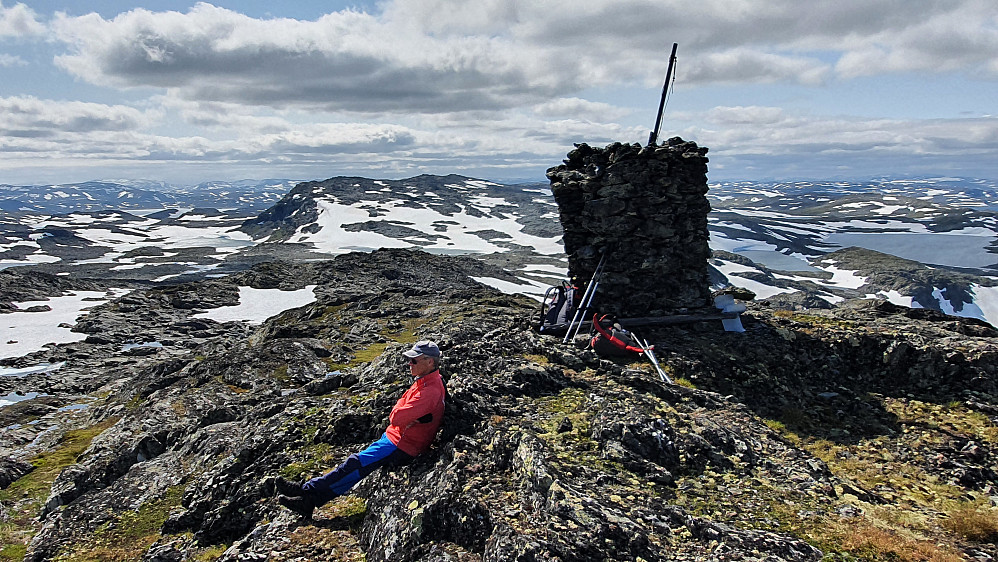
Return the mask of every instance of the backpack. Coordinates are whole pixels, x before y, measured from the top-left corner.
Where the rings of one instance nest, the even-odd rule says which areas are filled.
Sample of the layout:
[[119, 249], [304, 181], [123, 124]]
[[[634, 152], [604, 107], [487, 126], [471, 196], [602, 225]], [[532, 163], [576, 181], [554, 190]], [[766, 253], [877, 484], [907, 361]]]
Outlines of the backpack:
[[635, 354], [642, 354], [644, 350], [631, 333], [615, 323], [607, 327], [603, 326], [611, 322], [607, 315], [597, 319], [597, 315], [593, 315], [593, 326], [598, 333], [590, 341], [590, 346], [598, 355], [606, 357], [626, 357]]
[[565, 333], [577, 310], [579, 298], [578, 288], [564, 281], [559, 285], [548, 289], [541, 304], [541, 311], [538, 329], [540, 333], [561, 335]]

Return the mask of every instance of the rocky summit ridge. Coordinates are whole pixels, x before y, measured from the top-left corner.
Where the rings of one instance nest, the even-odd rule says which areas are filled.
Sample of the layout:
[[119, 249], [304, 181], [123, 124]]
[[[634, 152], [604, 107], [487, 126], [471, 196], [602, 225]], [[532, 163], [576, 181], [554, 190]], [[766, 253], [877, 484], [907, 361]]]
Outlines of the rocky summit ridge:
[[[0, 393], [31, 390], [40, 396], [0, 409], [0, 560], [226, 560], [519, 560], [989, 560], [998, 555], [996, 432], [998, 409], [998, 331], [982, 322], [873, 301], [855, 301], [831, 310], [792, 312], [749, 303], [742, 333], [723, 332], [718, 322], [642, 329], [676, 386], [665, 384], [643, 360], [604, 360], [582, 345], [532, 331], [536, 302], [482, 286], [470, 277], [495, 274], [491, 266], [469, 258], [437, 256], [410, 250], [381, 250], [310, 263], [265, 263], [225, 278], [137, 290], [93, 310], [75, 327], [89, 337], [4, 363], [14, 367], [50, 363], [59, 369], [0, 379]], [[317, 475], [381, 434], [390, 407], [407, 385], [400, 351], [419, 338], [433, 338], [443, 350], [448, 403], [444, 427], [430, 451], [407, 467], [372, 474], [349, 495], [325, 505], [310, 522], [276, 505], [273, 481]], [[238, 287], [297, 289], [315, 284], [316, 301], [253, 325], [194, 318], [195, 313], [238, 302]], [[159, 346], [126, 348], [133, 342], [158, 342]]]

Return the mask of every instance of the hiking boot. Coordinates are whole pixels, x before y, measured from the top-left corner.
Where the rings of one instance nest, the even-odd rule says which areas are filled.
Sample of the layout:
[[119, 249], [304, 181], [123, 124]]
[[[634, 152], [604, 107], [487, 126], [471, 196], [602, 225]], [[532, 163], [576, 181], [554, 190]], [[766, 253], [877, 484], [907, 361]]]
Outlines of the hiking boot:
[[309, 519], [311, 519], [313, 512], [315, 508], [315, 504], [312, 499], [306, 496], [302, 497], [291, 497], [284, 495], [279, 495], [277, 498], [279, 504]]
[[278, 477], [274, 482], [275, 489], [278, 494], [290, 497], [300, 497], [304, 494], [301, 483], [289, 481], [282, 477]]

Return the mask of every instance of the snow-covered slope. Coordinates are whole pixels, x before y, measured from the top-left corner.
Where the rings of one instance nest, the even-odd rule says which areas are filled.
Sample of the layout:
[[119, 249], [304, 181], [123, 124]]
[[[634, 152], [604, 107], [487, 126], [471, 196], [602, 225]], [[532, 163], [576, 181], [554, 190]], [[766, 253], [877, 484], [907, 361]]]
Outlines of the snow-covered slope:
[[[158, 187], [148, 182], [103, 182], [170, 198], [176, 205], [140, 210], [130, 205], [113, 211], [0, 212], [0, 267], [25, 264], [50, 273], [174, 283], [192, 277], [230, 273], [267, 259], [318, 259], [350, 251], [387, 247], [410, 247], [438, 253], [467, 253], [502, 265], [511, 273], [507, 279], [481, 279], [504, 290], [539, 295], [567, 273], [557, 209], [546, 183], [507, 185], [466, 177], [426, 175], [400, 180], [341, 177], [290, 186], [282, 180], [202, 184], [200, 191]], [[953, 314], [982, 318], [998, 324], [998, 294], [993, 277], [998, 276], [996, 186], [993, 182], [950, 178], [866, 182], [726, 183], [711, 185], [709, 226], [716, 283], [742, 286], [777, 305], [800, 307], [830, 306], [849, 298], [880, 297], [902, 305], [932, 308]], [[272, 199], [269, 207], [247, 220], [246, 210], [260, 202], [240, 200], [241, 189]], [[237, 205], [224, 211], [199, 205], [212, 198]], [[46, 190], [39, 186], [31, 191], [38, 199]], [[63, 187], [48, 186], [55, 199]]]
[[549, 190], [525, 188], [511, 189], [500, 184], [458, 176], [420, 176], [400, 181], [368, 180], [364, 178], [341, 178], [299, 185], [278, 204], [280, 211], [247, 222], [245, 230], [258, 237], [275, 234], [285, 242], [313, 244], [319, 250], [332, 254], [383, 247], [418, 247], [430, 252], [490, 253], [527, 248], [544, 256], [562, 253], [557, 210]]

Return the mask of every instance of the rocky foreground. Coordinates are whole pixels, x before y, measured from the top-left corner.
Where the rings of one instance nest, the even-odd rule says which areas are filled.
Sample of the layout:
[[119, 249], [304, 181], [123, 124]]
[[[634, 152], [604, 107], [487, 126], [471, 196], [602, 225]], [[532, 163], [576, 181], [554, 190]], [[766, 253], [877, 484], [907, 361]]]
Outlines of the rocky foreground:
[[[19, 366], [66, 362], [59, 370], [0, 378], [0, 395], [19, 390], [45, 395], [0, 410], [0, 560], [392, 560], [939, 560], [991, 560], [997, 556], [998, 331], [984, 323], [867, 300], [829, 311], [789, 312], [753, 305], [743, 317], [746, 333], [723, 333], [719, 322], [643, 330], [676, 385], [666, 385], [644, 360], [608, 362], [583, 347], [531, 331], [537, 303], [482, 286], [468, 277], [500, 274], [476, 260], [385, 250], [305, 264], [266, 263], [224, 279], [138, 290], [96, 309], [75, 326], [88, 340], [60, 346], [8, 363]], [[444, 352], [449, 401], [444, 428], [431, 451], [406, 468], [373, 474], [348, 495], [323, 507], [310, 522], [282, 508], [274, 500], [273, 479], [317, 475], [381, 434], [387, 413], [408, 383], [400, 352], [421, 337], [436, 339]], [[197, 311], [238, 302], [238, 287], [298, 289], [314, 283], [317, 301], [254, 326], [191, 318]], [[122, 350], [136, 341], [161, 344]]]

